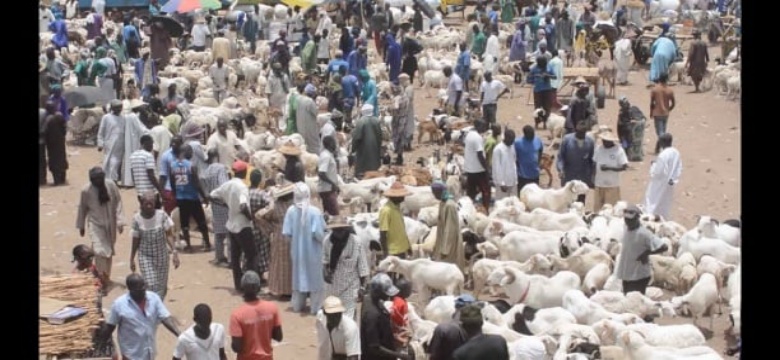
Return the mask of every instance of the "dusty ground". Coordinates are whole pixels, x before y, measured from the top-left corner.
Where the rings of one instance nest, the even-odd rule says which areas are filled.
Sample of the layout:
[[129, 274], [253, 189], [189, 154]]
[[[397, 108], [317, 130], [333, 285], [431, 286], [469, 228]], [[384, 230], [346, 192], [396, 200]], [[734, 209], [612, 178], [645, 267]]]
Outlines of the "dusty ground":
[[[680, 85], [673, 87], [679, 104], [670, 117], [668, 131], [676, 136], [674, 145], [681, 151], [683, 165], [682, 178], [676, 193], [672, 218], [686, 226], [692, 226], [696, 214], [707, 214], [719, 219], [737, 218], [740, 214], [741, 157], [740, 152], [740, 108], [738, 103], [722, 99], [713, 93], [691, 94], [692, 87]], [[70, 252], [74, 245], [88, 242], [88, 238], [80, 238], [75, 227], [78, 192], [87, 181], [87, 172], [90, 167], [100, 165], [102, 157], [96, 149], [70, 146], [68, 150], [70, 166], [67, 187], [40, 187], [40, 274], [67, 273], [72, 267]], [[241, 303], [241, 298], [232, 292], [232, 278], [229, 269], [214, 267], [208, 263], [213, 253], [181, 254], [182, 267], [170, 272], [169, 293], [166, 306], [182, 324], [182, 329], [192, 325], [192, 308], [199, 303], [207, 303], [212, 307], [215, 321], [227, 327], [230, 311]], [[316, 353], [314, 318], [291, 313], [289, 303], [279, 303], [284, 331], [284, 341], [275, 347], [275, 356], [280, 359], [312, 359]], [[526, 104], [529, 87], [518, 88], [514, 99], [500, 100], [498, 119], [520, 133], [521, 126], [531, 123], [532, 106]], [[640, 203], [643, 199], [652, 155], [647, 155], [644, 162], [631, 164], [630, 170], [622, 175], [622, 193], [625, 200]], [[649, 93], [645, 87], [647, 70], [640, 70], [630, 73], [630, 86], [617, 88], [616, 94], [626, 96], [648, 115]], [[119, 238], [116, 248], [118, 254], [114, 259], [113, 281], [122, 283], [129, 272], [129, 257], [131, 240], [127, 229]], [[714, 336], [709, 337], [708, 344], [721, 352], [725, 350], [724, 330], [728, 327], [727, 307], [723, 306], [724, 316], [715, 320]], [[162, 327], [158, 332], [158, 358], [170, 358], [175, 344], [175, 338]], [[600, 123], [616, 126], [618, 102], [611, 98], [599, 115]], [[134, 190], [122, 190], [126, 220], [138, 209]], [[425, 117], [433, 107], [433, 99], [424, 98], [423, 91], [418, 91], [415, 101], [417, 114]], [[645, 152], [649, 154], [653, 149], [655, 137], [652, 126], [646, 130]], [[113, 300], [124, 292], [124, 288], [116, 287], [103, 302], [107, 309]], [[430, 155], [433, 146], [424, 145], [413, 153], [411, 158]], [[691, 322], [689, 318], [677, 318], [671, 323]], [[523, 116], [523, 124], [515, 120], [518, 114]], [[720, 49], [710, 48], [713, 58]], [[708, 328], [708, 319], [699, 322]], [[196, 235], [193, 244], [198, 245], [199, 240]]]

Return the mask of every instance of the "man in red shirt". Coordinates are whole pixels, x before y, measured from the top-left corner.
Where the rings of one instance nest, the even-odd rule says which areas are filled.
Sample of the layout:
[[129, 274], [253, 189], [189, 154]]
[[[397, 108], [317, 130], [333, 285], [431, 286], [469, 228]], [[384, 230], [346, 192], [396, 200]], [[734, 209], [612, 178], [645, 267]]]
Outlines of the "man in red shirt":
[[409, 326], [408, 311], [408, 305], [407, 300], [411, 294], [411, 283], [405, 279], [400, 279], [396, 282], [396, 286], [399, 290], [399, 293], [392, 298], [391, 319], [394, 337], [397, 343], [401, 347], [405, 347], [410, 339], [411, 331]]
[[237, 355], [237, 360], [273, 360], [273, 349], [271, 343], [271, 339], [281, 342], [283, 338], [280, 315], [275, 303], [259, 299], [258, 294], [261, 289], [261, 278], [256, 272], [249, 270], [241, 277], [241, 286], [245, 303], [233, 311], [230, 318], [229, 331], [231, 338], [231, 348]]

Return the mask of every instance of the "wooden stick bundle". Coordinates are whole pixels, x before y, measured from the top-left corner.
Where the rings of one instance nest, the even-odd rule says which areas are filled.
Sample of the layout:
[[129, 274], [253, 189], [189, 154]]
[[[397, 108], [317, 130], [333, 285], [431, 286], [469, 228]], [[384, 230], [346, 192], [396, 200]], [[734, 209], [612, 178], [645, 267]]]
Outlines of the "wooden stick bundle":
[[104, 317], [97, 305], [98, 293], [93, 276], [86, 274], [70, 274], [61, 276], [42, 277], [39, 281], [39, 291], [41, 296], [68, 302], [85, 309], [87, 313], [82, 317], [61, 325], [53, 325], [44, 320], [39, 320], [39, 353], [47, 355], [65, 355], [82, 354], [89, 350], [93, 347], [93, 334]]

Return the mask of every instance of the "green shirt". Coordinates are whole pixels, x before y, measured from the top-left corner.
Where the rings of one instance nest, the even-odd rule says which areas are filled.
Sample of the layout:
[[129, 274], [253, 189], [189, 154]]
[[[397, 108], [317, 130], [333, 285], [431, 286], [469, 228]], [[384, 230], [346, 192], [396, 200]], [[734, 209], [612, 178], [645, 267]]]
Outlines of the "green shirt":
[[391, 201], [388, 201], [382, 208], [379, 213], [379, 228], [380, 232], [385, 231], [387, 238], [388, 254], [393, 255], [405, 254], [411, 248], [409, 240], [405, 229], [404, 218], [399, 206]]
[[491, 163], [493, 150], [497, 144], [497, 139], [493, 136], [489, 136], [486, 140], [484, 144], [484, 150], [488, 167], [492, 167], [492, 161]]
[[472, 41], [471, 52], [476, 55], [481, 57], [484, 54], [486, 46], [486, 37], [483, 32], [480, 32], [474, 36]]

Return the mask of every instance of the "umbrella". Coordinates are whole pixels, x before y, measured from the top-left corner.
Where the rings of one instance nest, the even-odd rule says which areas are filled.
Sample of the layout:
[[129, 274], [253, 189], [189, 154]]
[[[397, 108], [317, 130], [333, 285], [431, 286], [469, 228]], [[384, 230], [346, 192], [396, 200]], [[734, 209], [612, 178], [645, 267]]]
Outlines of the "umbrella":
[[172, 13], [176, 12], [181, 13], [187, 13], [197, 9], [207, 9], [218, 10], [222, 8], [222, 4], [217, 0], [171, 0], [164, 5], [160, 10], [167, 13]]
[[65, 92], [64, 91], [63, 96], [68, 104], [68, 108], [82, 107], [86, 105], [90, 105], [100, 103], [106, 103], [113, 99], [115, 94], [111, 91], [105, 91], [100, 88], [92, 86], [80, 86]]
[[428, 2], [420, 0], [413, 0], [413, 3], [418, 6], [423, 14], [429, 18], [432, 19], [436, 16], [436, 12], [435, 11], [430, 5]]
[[166, 30], [169, 32], [171, 37], [179, 37], [183, 34], [184, 30], [183, 26], [179, 22], [174, 19], [170, 17], [164, 16], [155, 16], [151, 18], [152, 25], [156, 21], [161, 21]]

